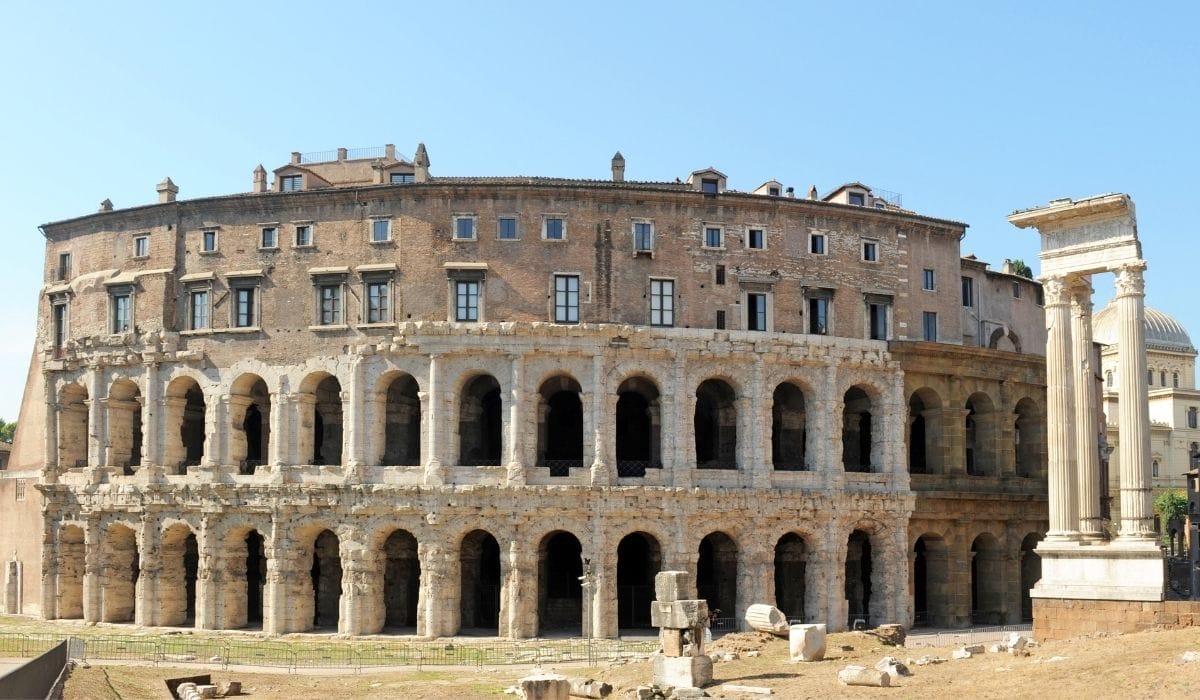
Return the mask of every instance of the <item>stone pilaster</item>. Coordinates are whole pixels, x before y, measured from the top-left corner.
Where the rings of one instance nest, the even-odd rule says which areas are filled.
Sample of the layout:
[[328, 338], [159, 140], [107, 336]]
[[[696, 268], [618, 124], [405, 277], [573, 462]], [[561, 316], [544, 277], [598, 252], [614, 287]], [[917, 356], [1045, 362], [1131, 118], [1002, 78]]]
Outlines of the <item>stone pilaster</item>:
[[104, 565], [101, 543], [103, 535], [99, 515], [93, 514], [87, 520], [85, 532], [85, 554], [83, 588], [83, 598], [84, 620], [89, 623], [100, 622], [102, 615], [102, 581]]
[[610, 458], [607, 447], [609, 437], [605, 412], [605, 394], [602, 388], [605, 384], [606, 370], [605, 356], [597, 353], [593, 356], [592, 369], [592, 404], [591, 408], [594, 424], [594, 432], [595, 458], [591, 465], [590, 478], [592, 485], [609, 485], [615, 483], [616, 471], [614, 460]]
[[506, 441], [509, 452], [507, 460], [507, 482], [509, 486], [521, 486], [526, 483], [525, 450], [524, 441], [525, 425], [524, 418], [527, 404], [524, 386], [524, 356], [519, 353], [509, 356], [511, 371], [509, 392], [511, 397], [508, 403], [509, 412], [508, 423], [509, 434]]
[[135, 623], [139, 625], [162, 625], [159, 585], [162, 568], [160, 521], [156, 513], [148, 512], [142, 515], [141, 523], [136, 536], [140, 570], [135, 587]]
[[273, 470], [279, 470], [289, 462], [289, 446], [295, 442], [290, 436], [288, 419], [293, 411], [292, 404], [294, 396], [281, 391], [270, 393], [271, 409], [269, 424], [271, 438], [267, 457]]
[[346, 548], [342, 558], [342, 591], [339, 601], [339, 634], [351, 635], [376, 634], [384, 627], [385, 610], [383, 601], [384, 589], [383, 567], [380, 552], [373, 552], [361, 547]]
[[1127, 541], [1152, 541], [1154, 537], [1151, 484], [1150, 434], [1144, 319], [1144, 262], [1122, 266], [1117, 272], [1115, 298], [1118, 317], [1119, 433], [1120, 503], [1121, 516], [1119, 539]]
[[227, 568], [224, 554], [221, 550], [213, 515], [205, 515], [201, 522], [201, 530], [197, 535], [198, 553], [198, 561], [195, 594], [195, 627], [199, 629], [224, 629], [230, 627], [223, 624], [225, 615], [222, 609], [225, 599], [231, 597], [232, 591], [225, 592], [227, 587], [233, 584], [232, 577], [227, 577]]
[[1078, 539], [1077, 476], [1076, 438], [1074, 379], [1075, 372], [1071, 340], [1071, 307], [1068, 289], [1068, 280], [1062, 277], [1051, 277], [1044, 282], [1047, 333], [1047, 440], [1049, 459], [1048, 499], [1049, 503], [1049, 531], [1046, 538], [1048, 542], [1074, 540]]
[[142, 424], [142, 441], [140, 463], [142, 467], [163, 465], [161, 416], [161, 404], [163, 393], [159, 376], [159, 367], [157, 361], [146, 361], [144, 365], [145, 377], [145, 385], [143, 389]]
[[503, 582], [503, 604], [505, 615], [501, 620], [500, 634], [516, 639], [531, 638], [537, 636], [537, 572], [536, 549], [517, 537], [510, 540], [506, 554], [502, 551], [502, 556], [506, 558], [505, 575]]
[[422, 415], [427, 443], [426, 449], [422, 453], [425, 458], [425, 484], [430, 485], [440, 485], [445, 483], [445, 473], [442, 435], [443, 429], [441, 423], [449, 417], [444, 415], [445, 407], [441, 391], [441, 357], [436, 354], [430, 354], [429, 361], [427, 390], [423, 395], [419, 394], [422, 404]]
[[1098, 369], [1093, 366], [1092, 305], [1092, 289], [1089, 282], [1081, 279], [1071, 288], [1072, 348], [1075, 372], [1074, 380], [1075, 434], [1078, 475], [1079, 531], [1084, 538], [1099, 539], [1103, 537], [1100, 508], [1099, 422], [1097, 418], [1095, 375]]
[[87, 376], [89, 396], [86, 402], [89, 408], [88, 419], [88, 467], [94, 468], [106, 465], [106, 428], [105, 424], [106, 412], [101, 401], [101, 393], [103, 386], [103, 370], [93, 365], [88, 371]]
[[343, 392], [342, 412], [345, 417], [344, 442], [348, 454], [344, 461], [344, 476], [349, 480], [360, 481], [362, 476], [361, 470], [367, 464], [366, 455], [369, 436], [364, 414], [365, 398], [365, 361], [361, 355], [355, 355], [351, 361], [350, 384], [348, 392]]
[[674, 486], [682, 488], [691, 488], [696, 463], [695, 458], [694, 429], [695, 392], [687, 386], [686, 353], [680, 350], [675, 353], [672, 370], [670, 385], [664, 388], [664, 392], [673, 396], [674, 410], [669, 422], [660, 433], [671, 435], [674, 457], [672, 471], [672, 482]]

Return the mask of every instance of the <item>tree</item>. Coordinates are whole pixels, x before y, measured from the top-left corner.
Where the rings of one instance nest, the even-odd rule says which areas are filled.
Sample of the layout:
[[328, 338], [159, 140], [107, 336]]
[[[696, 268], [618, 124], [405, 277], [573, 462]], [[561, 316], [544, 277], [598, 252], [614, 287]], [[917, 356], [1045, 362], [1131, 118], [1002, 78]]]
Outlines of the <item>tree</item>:
[[1154, 510], [1159, 516], [1162, 527], [1164, 542], [1168, 542], [1169, 536], [1168, 524], [1174, 519], [1182, 520], [1187, 515], [1188, 501], [1186, 494], [1180, 490], [1169, 490], [1161, 493], [1154, 499]]
[[1013, 274], [1032, 279], [1033, 275], [1031, 268], [1021, 259], [1016, 259], [1011, 261], [1011, 266]]
[[12, 443], [17, 425], [15, 421], [10, 423], [6, 422], [0, 417], [0, 440]]

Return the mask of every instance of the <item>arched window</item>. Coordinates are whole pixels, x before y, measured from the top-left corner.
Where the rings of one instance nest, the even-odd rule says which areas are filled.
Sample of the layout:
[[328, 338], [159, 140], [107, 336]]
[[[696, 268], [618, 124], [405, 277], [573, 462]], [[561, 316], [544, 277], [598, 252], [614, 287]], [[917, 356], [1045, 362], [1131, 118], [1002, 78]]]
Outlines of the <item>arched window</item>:
[[1110, 370], [1106, 372], [1106, 386], [1109, 388], [1113, 387], [1113, 372]]
[[1166, 375], [1165, 371], [1159, 371], [1160, 386], [1166, 386]]
[[1174, 371], [1172, 378], [1172, 384], [1173, 388], [1179, 388], [1179, 373]]
[[1152, 369], [1148, 369], [1147, 372], [1147, 381], [1148, 385], [1153, 385], [1153, 374], [1154, 374]]
[[1155, 459], [1152, 464], [1152, 476], [1156, 478], [1159, 477], [1159, 462]]

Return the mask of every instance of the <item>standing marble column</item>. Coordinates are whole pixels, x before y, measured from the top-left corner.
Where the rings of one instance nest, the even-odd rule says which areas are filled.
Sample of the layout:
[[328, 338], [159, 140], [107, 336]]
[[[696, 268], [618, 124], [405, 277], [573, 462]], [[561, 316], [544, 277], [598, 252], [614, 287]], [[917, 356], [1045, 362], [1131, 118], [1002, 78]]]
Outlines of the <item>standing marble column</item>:
[[1092, 288], [1088, 280], [1080, 279], [1070, 288], [1072, 325], [1072, 347], [1075, 371], [1074, 380], [1075, 432], [1078, 471], [1077, 475], [1080, 533], [1087, 539], [1102, 539], [1100, 509], [1098, 424], [1096, 406], [1095, 368], [1093, 364], [1092, 309]]
[[1066, 278], [1052, 277], [1045, 280], [1045, 313], [1047, 328], [1047, 441], [1049, 456], [1048, 498], [1049, 502], [1049, 528], [1046, 541], [1069, 541], [1078, 539], [1078, 515], [1076, 485], [1077, 463], [1075, 448], [1074, 375], [1071, 340], [1071, 307]]
[[1152, 540], [1154, 536], [1151, 489], [1147, 371], [1145, 351], [1143, 261], [1120, 267], [1116, 276], [1116, 302], [1118, 318], [1119, 432], [1120, 496], [1121, 517], [1119, 538], [1123, 540]]

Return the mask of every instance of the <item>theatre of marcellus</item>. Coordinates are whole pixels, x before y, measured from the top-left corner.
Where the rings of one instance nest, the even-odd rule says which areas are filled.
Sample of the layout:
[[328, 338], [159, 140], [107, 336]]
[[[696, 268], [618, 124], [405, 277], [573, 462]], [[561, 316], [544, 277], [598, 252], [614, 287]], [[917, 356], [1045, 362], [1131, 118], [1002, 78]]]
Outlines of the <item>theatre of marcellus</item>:
[[[1016, 623], [1030, 617], [1047, 534], [1072, 540], [1098, 524], [1097, 497], [1071, 500], [1076, 510], [1047, 507], [1047, 417], [1070, 415], [1046, 403], [1046, 310], [1061, 324], [1071, 311], [1057, 280], [1046, 289], [1009, 264], [995, 270], [959, 249], [966, 225], [905, 210], [900, 197], [851, 182], [823, 195], [770, 180], [751, 192], [728, 189], [725, 175], [710, 167], [670, 181], [629, 181], [619, 152], [604, 179], [433, 176], [423, 144], [410, 160], [391, 147], [299, 154], [270, 175], [259, 165], [250, 192], [187, 200], [169, 178], [157, 186], [157, 203], [117, 209], [106, 199], [95, 213], [43, 225], [46, 253], [37, 334], [9, 469], [0, 473], [0, 552], [5, 556], [3, 610], [52, 619], [290, 633], [541, 636], [548, 633], [611, 636], [648, 627], [655, 572], [688, 570], [718, 629], [736, 629], [750, 604], [771, 602], [793, 620], [828, 623], [833, 631], [862, 623], [949, 626]], [[1133, 500], [1121, 511], [1138, 533], [1147, 514]]]

